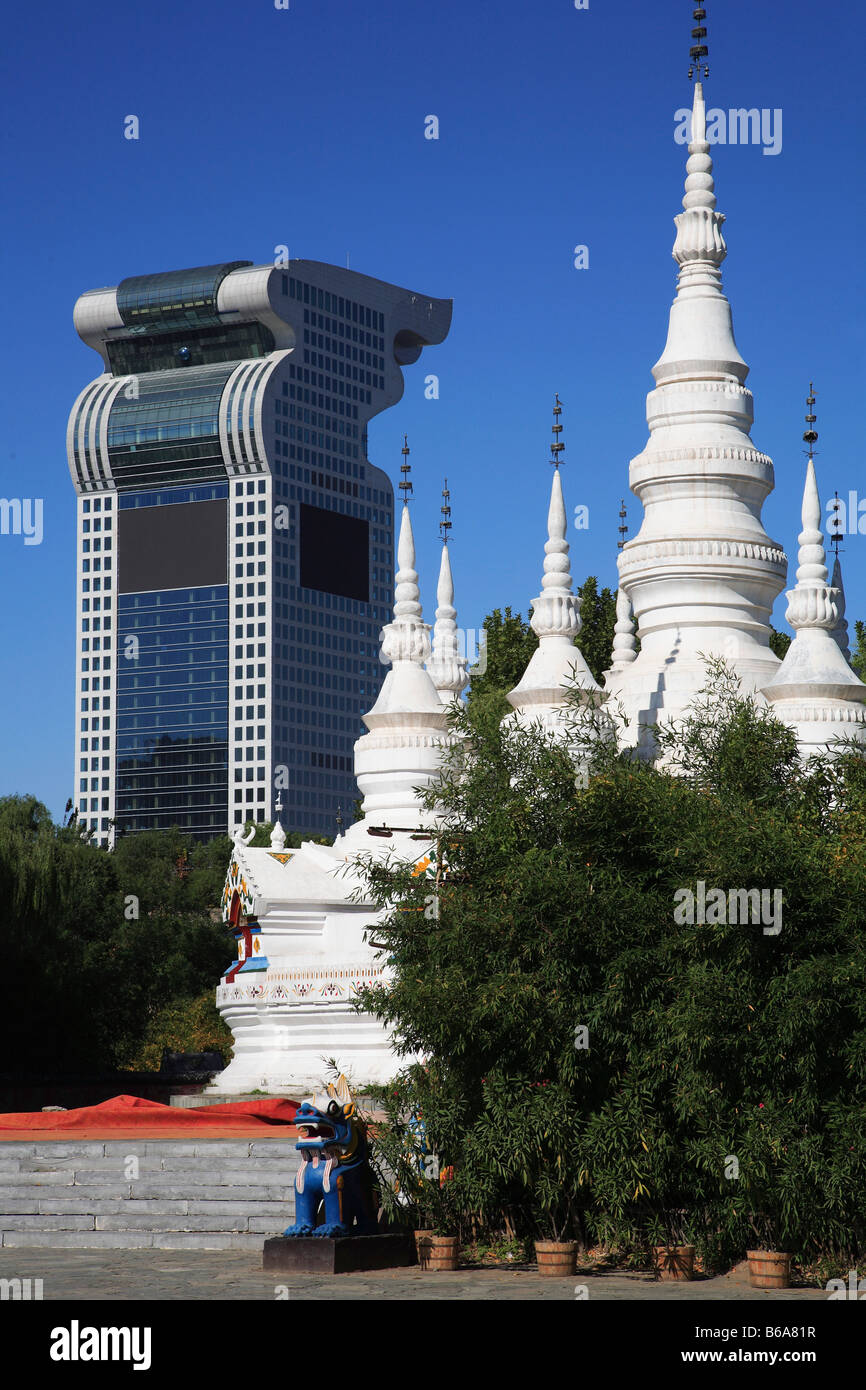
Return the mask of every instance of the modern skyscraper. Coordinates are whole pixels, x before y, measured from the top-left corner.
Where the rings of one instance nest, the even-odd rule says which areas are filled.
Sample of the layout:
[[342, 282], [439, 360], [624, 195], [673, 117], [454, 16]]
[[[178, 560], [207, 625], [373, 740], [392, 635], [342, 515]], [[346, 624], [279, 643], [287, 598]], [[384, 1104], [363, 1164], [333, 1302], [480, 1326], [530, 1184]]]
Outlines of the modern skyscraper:
[[280, 792], [283, 824], [308, 833], [331, 832], [338, 803], [348, 809], [357, 795], [351, 751], [386, 671], [379, 659], [379, 632], [389, 619], [394, 537], [392, 484], [366, 457], [367, 421], [403, 396], [402, 366], [416, 362], [424, 345], [442, 342], [450, 326], [451, 304], [320, 262], [259, 265], [241, 262], [128, 278], [116, 287], [87, 292], [76, 302], [74, 320], [79, 336], [102, 356], [105, 372], [83, 390], [71, 412], [67, 435], [69, 466], [78, 497], [76, 708], [76, 798], [81, 818], [106, 842], [116, 833], [177, 826], [196, 838], [208, 839], [247, 819], [269, 820]]

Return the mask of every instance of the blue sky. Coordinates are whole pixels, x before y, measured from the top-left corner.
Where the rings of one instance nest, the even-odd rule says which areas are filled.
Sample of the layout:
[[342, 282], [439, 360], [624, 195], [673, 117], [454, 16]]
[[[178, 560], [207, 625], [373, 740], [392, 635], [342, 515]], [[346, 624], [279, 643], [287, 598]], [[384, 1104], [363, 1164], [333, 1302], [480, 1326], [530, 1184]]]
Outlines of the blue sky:
[[[0, 497], [44, 498], [44, 538], [39, 546], [0, 535], [7, 649], [0, 716], [6, 733], [0, 793], [33, 791], [59, 815], [73, 784], [74, 496], [65, 457], [65, 424], [75, 396], [101, 369], [72, 327], [72, 305], [82, 291], [136, 274], [234, 259], [269, 261], [280, 243], [293, 255], [334, 262], [455, 302], [451, 335], [407, 371], [404, 399], [371, 423], [369, 457], [397, 478], [404, 430], [413, 449], [416, 524], [426, 617], [432, 620], [438, 552], [437, 521], [443, 473], [450, 479], [454, 524], [452, 553], [461, 625], [476, 628], [494, 605], [523, 609], [539, 590], [549, 478], [550, 407], [556, 390], [564, 400], [566, 505], [589, 507], [590, 529], [571, 533], [574, 574], [614, 584], [619, 499], [627, 492], [628, 462], [646, 443], [645, 398], [664, 339], [675, 280], [672, 218], [680, 209], [686, 150], [674, 140], [675, 112], [692, 100], [687, 73], [692, 7], [688, 0], [523, 2], [298, 0], [278, 11], [271, 0], [129, 4], [15, 6], [5, 19], [2, 85], [4, 351]], [[820, 488], [866, 496], [864, 469], [864, 114], [855, 57], [863, 52], [863, 7], [708, 0], [711, 66], [707, 106], [782, 109], [782, 149], [769, 157], [756, 145], [720, 145], [713, 151], [719, 208], [728, 215], [725, 283], [756, 406], [755, 442], [776, 461], [776, 489], [763, 510], [767, 531], [795, 556], [803, 475], [803, 401], [810, 377], [818, 389]], [[843, 554], [850, 620], [866, 613], [866, 537], [847, 535]], [[440, 376], [439, 400], [424, 399], [425, 373]], [[140, 119], [140, 140], [123, 139], [124, 117]], [[439, 117], [439, 140], [424, 140], [425, 116]], [[574, 246], [589, 247], [589, 268], [574, 269]], [[635, 535], [641, 510], [632, 496], [629, 522]]]

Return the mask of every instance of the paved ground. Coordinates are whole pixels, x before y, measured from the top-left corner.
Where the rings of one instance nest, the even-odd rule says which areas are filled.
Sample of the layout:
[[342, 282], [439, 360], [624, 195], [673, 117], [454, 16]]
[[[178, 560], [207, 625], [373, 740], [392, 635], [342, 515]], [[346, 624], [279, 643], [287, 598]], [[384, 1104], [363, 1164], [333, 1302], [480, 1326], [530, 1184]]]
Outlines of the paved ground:
[[43, 1300], [120, 1300], [124, 1301], [221, 1300], [415, 1300], [564, 1301], [587, 1296], [593, 1300], [702, 1301], [706, 1300], [827, 1301], [825, 1290], [812, 1288], [769, 1292], [751, 1289], [742, 1266], [727, 1276], [684, 1283], [657, 1283], [647, 1273], [579, 1274], [574, 1279], [540, 1277], [532, 1266], [436, 1273], [413, 1270], [332, 1276], [264, 1276], [260, 1259], [244, 1252], [40, 1250], [0, 1249], [0, 1279], [26, 1278], [43, 1280]]

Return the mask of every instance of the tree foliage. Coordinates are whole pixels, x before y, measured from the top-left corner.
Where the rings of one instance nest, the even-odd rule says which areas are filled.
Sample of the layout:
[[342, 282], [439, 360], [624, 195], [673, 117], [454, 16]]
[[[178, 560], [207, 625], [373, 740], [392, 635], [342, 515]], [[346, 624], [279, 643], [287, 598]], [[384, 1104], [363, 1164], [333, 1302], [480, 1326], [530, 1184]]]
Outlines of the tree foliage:
[[144, 1038], [153, 1038], [154, 1021], [168, 1006], [177, 1009], [212, 989], [231, 958], [231, 942], [217, 911], [231, 846], [224, 837], [205, 845], [189, 845], [179, 832], [149, 832], [120, 839], [112, 854], [96, 846], [78, 823], [56, 826], [45, 808], [31, 796], [0, 799], [0, 890], [4, 895], [3, 950], [9, 979], [15, 981], [3, 1013], [3, 1049], [0, 1070], [67, 1072], [124, 1066]]
[[[365, 992], [362, 1004], [392, 1027], [406, 1067], [380, 1097], [388, 1118], [382, 1140], [418, 1161], [417, 1116], [441, 1171], [449, 1172], [447, 1209], [436, 1217], [463, 1232], [500, 1229], [523, 1236], [574, 1233], [582, 1242], [614, 1241], [621, 1250], [689, 1237], [711, 1265], [724, 1266], [759, 1242], [790, 1250], [803, 1259], [854, 1260], [866, 1243], [866, 1131], [861, 1123], [866, 1092], [866, 940], [862, 907], [866, 885], [866, 766], [856, 756], [799, 764], [792, 732], [752, 699], [743, 699], [722, 664], [714, 662], [702, 700], [680, 725], [659, 734], [667, 765], [653, 766], [599, 745], [588, 786], [582, 787], [566, 752], [534, 731], [505, 730], [484, 705], [459, 716], [461, 739], [434, 793], [444, 817], [436, 882], [395, 863], [368, 863], [368, 887], [387, 914], [374, 930], [392, 967], [391, 983]], [[735, 919], [729, 894], [756, 889], [782, 894], [781, 930]], [[723, 920], [675, 920], [676, 904], [700, 885], [722, 890]], [[421, 1179], [402, 1188], [403, 1204], [425, 1190]]]

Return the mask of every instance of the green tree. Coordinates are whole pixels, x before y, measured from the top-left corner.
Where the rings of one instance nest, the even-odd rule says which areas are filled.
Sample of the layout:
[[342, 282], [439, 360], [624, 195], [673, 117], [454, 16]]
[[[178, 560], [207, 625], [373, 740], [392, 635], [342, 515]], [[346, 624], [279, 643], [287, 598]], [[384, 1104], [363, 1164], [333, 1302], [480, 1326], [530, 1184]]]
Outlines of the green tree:
[[105, 1069], [121, 1063], [147, 1031], [160, 1011], [211, 991], [231, 956], [231, 941], [221, 921], [214, 920], [228, 861], [229, 842], [191, 846], [179, 832], [157, 832], [121, 839], [113, 854], [100, 849], [76, 821], [58, 827], [34, 797], [7, 797], [0, 800], [0, 886], [6, 905], [2, 926], [3, 955], [15, 985], [3, 1014], [5, 1068], [11, 1070], [13, 1054], [17, 1071]]
[[860, 679], [866, 681], [866, 625], [860, 620], [856, 620], [854, 625], [855, 633], [855, 644], [850, 664]]
[[577, 590], [581, 623], [581, 630], [574, 643], [581, 651], [595, 680], [602, 684], [604, 671], [610, 667], [616, 618], [616, 592], [606, 587], [599, 592], [597, 577], [589, 576]]
[[770, 631], [769, 645], [774, 654], [782, 661], [791, 643], [792, 639], [791, 635], [777, 630], [771, 626]]
[[[625, 1252], [662, 1241], [693, 1239], [710, 1265], [727, 1265], [760, 1239], [808, 1259], [853, 1260], [866, 1244], [866, 1140], [860, 1119], [866, 1098], [866, 941], [861, 924], [866, 872], [866, 765], [856, 756], [799, 764], [793, 733], [755, 700], [740, 697], [734, 677], [715, 661], [703, 696], [680, 724], [660, 733], [667, 764], [654, 767], [598, 744], [588, 786], [577, 785], [568, 752], [533, 731], [505, 730], [488, 707], [461, 715], [462, 744], [432, 793], [444, 814], [434, 881], [392, 862], [368, 865], [369, 890], [386, 914], [374, 931], [393, 972], [390, 985], [365, 991], [361, 1004], [389, 1025], [403, 1055], [420, 1054], [381, 1094], [388, 1137], [418, 1155], [416, 1115], [423, 1117], [426, 1146], [453, 1175], [449, 1189], [452, 1218], [464, 1234], [484, 1228], [528, 1236], [572, 1231], [586, 1243], [606, 1239]], [[739, 922], [740, 895], [757, 889], [761, 918]], [[726, 912], [695, 910], [700, 885], [718, 892]]]
[[506, 693], [517, 685], [538, 645], [538, 637], [520, 612], [514, 614], [508, 605], [504, 611], [496, 607], [483, 621], [485, 639], [485, 668], [483, 672], [471, 673], [470, 702], [477, 704], [483, 702], [502, 715], [510, 708], [506, 699]]

